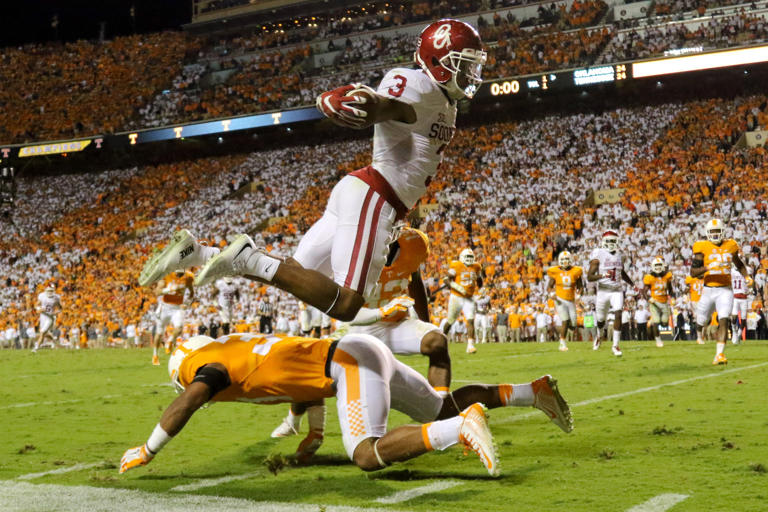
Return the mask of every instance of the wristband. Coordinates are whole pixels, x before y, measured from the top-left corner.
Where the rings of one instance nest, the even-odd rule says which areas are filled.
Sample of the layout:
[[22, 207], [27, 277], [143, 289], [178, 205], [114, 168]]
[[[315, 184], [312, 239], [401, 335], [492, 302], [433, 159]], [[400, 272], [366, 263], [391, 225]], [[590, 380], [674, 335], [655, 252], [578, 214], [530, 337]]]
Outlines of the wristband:
[[156, 455], [172, 438], [172, 436], [168, 435], [158, 422], [146, 443], [146, 448], [150, 455]]

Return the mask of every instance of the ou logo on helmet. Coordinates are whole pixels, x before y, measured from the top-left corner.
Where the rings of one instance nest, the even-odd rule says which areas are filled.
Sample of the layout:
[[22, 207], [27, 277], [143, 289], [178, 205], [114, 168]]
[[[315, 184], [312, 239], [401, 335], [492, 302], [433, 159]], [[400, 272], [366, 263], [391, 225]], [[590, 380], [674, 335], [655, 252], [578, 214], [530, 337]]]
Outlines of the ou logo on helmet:
[[451, 45], [450, 35], [451, 29], [451, 24], [442, 24], [435, 32], [433, 38], [433, 45], [435, 49], [442, 49], [447, 46]]

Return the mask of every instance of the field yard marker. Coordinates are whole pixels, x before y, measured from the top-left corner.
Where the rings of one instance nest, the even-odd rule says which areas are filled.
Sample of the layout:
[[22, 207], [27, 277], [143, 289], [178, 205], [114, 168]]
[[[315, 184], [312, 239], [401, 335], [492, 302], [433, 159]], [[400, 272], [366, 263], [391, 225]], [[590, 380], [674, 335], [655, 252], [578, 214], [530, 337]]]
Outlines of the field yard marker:
[[463, 482], [452, 480], [441, 481], [407, 490], [398, 492], [390, 496], [376, 499], [377, 503], [387, 504], [391, 504], [403, 502], [423, 495], [448, 489], [461, 484]]
[[265, 471], [259, 471], [237, 475], [230, 475], [222, 477], [210, 479], [205, 479], [190, 483], [177, 486], [170, 489], [170, 491], [179, 492], [192, 491], [207, 487], [211, 487], [228, 482], [249, 479], [258, 476], [263, 475]]
[[55, 510], [59, 512], [80, 512], [84, 510], [117, 511], [135, 510], [145, 512], [220, 512], [224, 510], [232, 512], [316, 512], [321, 509], [330, 512], [399, 512], [388, 508], [378, 508], [262, 501], [252, 501], [247, 499], [204, 495], [155, 493], [137, 490], [82, 486], [72, 486], [45, 484], [33, 484], [25, 482], [3, 481], [0, 496], [0, 510], [7, 512], [26, 512], [32, 510]]
[[[731, 369], [670, 382], [648, 387], [640, 388], [626, 392], [589, 399], [579, 402], [570, 404], [571, 408], [592, 404], [656, 390], [666, 387], [675, 386], [695, 381], [717, 377], [727, 374], [767, 366], [768, 362], [764, 362], [744, 367]], [[492, 423], [502, 424], [516, 422], [531, 417], [541, 415], [540, 411], [532, 411], [522, 414], [508, 417]]]
[[676, 494], [662, 494], [657, 496], [656, 496], [641, 504], [628, 509], [627, 512], [663, 512], [671, 508], [678, 503], [688, 498], [688, 495]]
[[60, 474], [87, 469], [99, 466], [104, 463], [98, 462], [100, 463], [92, 463], [86, 464], [82, 463], [67, 467], [64, 467], [52, 470], [42, 472], [34, 473], [27, 474], [16, 477], [16, 479], [21, 480], [29, 480], [37, 478], [44, 476], [55, 474]]

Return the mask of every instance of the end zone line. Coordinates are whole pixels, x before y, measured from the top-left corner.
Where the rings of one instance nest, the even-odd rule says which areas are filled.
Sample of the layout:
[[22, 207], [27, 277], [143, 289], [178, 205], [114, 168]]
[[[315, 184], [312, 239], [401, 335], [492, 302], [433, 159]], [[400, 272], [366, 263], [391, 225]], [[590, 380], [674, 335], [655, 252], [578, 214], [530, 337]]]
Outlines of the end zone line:
[[[570, 404], [571, 408], [592, 404], [633, 395], [657, 390], [666, 387], [675, 386], [695, 381], [718, 377], [727, 374], [768, 366], [768, 362], [764, 362], [748, 366], [720, 371], [708, 374], [651, 386], [616, 394], [593, 398]], [[493, 423], [501, 424], [512, 423], [541, 414], [541, 411], [532, 411], [516, 415], [501, 419]]]
[[398, 492], [389, 496], [376, 499], [376, 502], [384, 504], [392, 504], [407, 501], [423, 495], [448, 489], [461, 484], [462, 482], [454, 480], [448, 480], [446, 481], [439, 481], [428, 485], [422, 486], [407, 490]]
[[17, 480], [29, 480], [37, 478], [44, 476], [55, 474], [61, 474], [84, 469], [87, 469], [99, 466], [104, 463], [99, 462], [97, 463], [89, 463], [87, 464], [83, 463], [70, 466], [42, 472], [26, 474], [16, 477]]
[[136, 490], [86, 486], [73, 486], [46, 484], [33, 484], [25, 482], [3, 481], [0, 496], [0, 510], [7, 512], [28, 512], [32, 510], [46, 511], [55, 510], [59, 512], [80, 512], [84, 510], [162, 512], [186, 512], [190, 510], [198, 512], [220, 512], [224, 510], [235, 512], [316, 512], [321, 509], [330, 512], [399, 512], [388, 508], [374, 508], [339, 505], [327, 505], [304, 503], [287, 503], [267, 501], [253, 501], [241, 498], [186, 494], [173, 495]]
[[689, 497], [689, 495], [675, 494], [662, 494], [652, 498], [645, 502], [629, 509], [625, 512], [663, 512], [673, 507], [678, 503], [683, 501]]

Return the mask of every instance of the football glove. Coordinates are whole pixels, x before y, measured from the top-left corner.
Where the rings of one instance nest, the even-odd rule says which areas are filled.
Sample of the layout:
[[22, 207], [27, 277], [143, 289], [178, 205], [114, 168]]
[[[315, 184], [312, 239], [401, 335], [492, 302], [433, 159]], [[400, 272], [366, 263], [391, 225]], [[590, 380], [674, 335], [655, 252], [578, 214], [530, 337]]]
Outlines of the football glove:
[[121, 474], [131, 469], [148, 464], [155, 456], [147, 449], [146, 444], [141, 446], [128, 449], [124, 454], [121, 459], [119, 473]]
[[356, 92], [366, 92], [372, 98], [374, 102], [378, 102], [378, 96], [374, 90], [369, 87], [362, 84], [353, 84], [340, 87], [328, 92], [323, 93], [317, 97], [316, 102], [317, 109], [336, 124], [350, 128], [359, 129], [366, 127], [369, 123], [366, 111], [356, 107], [367, 102], [367, 98], [355, 95]]
[[412, 298], [405, 296], [401, 296], [392, 300], [384, 306], [379, 309], [382, 321], [396, 321], [406, 317], [407, 316], [409, 308], [413, 306], [414, 302]]

